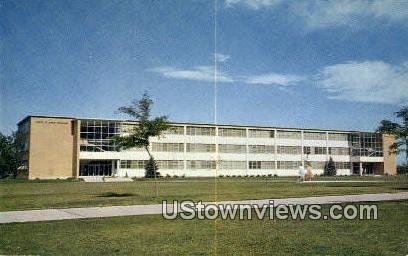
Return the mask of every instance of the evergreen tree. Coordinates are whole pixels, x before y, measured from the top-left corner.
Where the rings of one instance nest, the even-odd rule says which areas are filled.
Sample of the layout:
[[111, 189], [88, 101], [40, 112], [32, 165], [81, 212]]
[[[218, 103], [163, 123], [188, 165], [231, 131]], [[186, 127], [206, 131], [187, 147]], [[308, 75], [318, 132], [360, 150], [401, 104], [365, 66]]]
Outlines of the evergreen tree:
[[336, 168], [333, 160], [331, 156], [329, 160], [325, 165], [324, 172], [325, 177], [326, 176], [335, 176], [336, 174]]
[[147, 163], [145, 167], [145, 177], [147, 178], [151, 178], [160, 177], [160, 173], [156, 170], [158, 170], [158, 167], [156, 161], [155, 162], [154, 158], [150, 158]]

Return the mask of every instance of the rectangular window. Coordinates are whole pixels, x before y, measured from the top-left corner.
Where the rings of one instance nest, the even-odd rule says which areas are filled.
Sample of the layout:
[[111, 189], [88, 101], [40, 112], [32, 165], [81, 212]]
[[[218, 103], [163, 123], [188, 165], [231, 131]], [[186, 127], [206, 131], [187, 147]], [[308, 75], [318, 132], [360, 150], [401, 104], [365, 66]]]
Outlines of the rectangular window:
[[184, 161], [182, 160], [158, 160], [157, 163], [159, 169], [184, 169]]
[[329, 140], [338, 141], [348, 141], [348, 136], [349, 138], [348, 134], [340, 133], [330, 133], [328, 134], [328, 138]]
[[101, 121], [81, 120], [80, 131], [80, 150], [85, 151], [117, 151], [118, 147], [113, 139], [114, 136], [119, 136], [120, 132], [121, 123], [117, 122], [109, 121]]
[[299, 131], [290, 131], [278, 130], [277, 133], [277, 138], [284, 139], [301, 139], [301, 132]]
[[256, 154], [273, 154], [275, 150], [274, 151], [274, 146], [268, 145], [249, 145], [248, 147], [249, 153]]
[[304, 132], [303, 135], [305, 140], [326, 140], [326, 133], [318, 132]]
[[248, 132], [248, 137], [253, 138], [274, 138], [274, 130], [269, 130], [253, 129], [249, 129]]
[[329, 150], [329, 154], [332, 155], [350, 155], [350, 149], [345, 147], [330, 147]]
[[182, 143], [152, 143], [152, 151], [157, 152], [184, 152], [184, 144]]
[[200, 152], [204, 153], [211, 152], [215, 152], [216, 150], [216, 145], [214, 144], [198, 144], [188, 143], [187, 142], [186, 147], [187, 152]]
[[219, 136], [228, 137], [246, 137], [246, 129], [227, 128], [219, 128], [218, 130], [218, 134]]
[[165, 132], [164, 130], [164, 134], [180, 135], [184, 135], [184, 126], [170, 126]]
[[381, 134], [377, 133], [369, 133], [366, 132], [362, 133], [356, 133], [352, 135], [353, 155], [359, 156], [378, 157], [383, 156], [382, 142], [382, 138]]
[[220, 144], [219, 147], [219, 152], [222, 153], [236, 153], [240, 154], [242, 153], [246, 153], [246, 146], [244, 145], [226, 144]]
[[147, 163], [147, 160], [121, 160], [120, 163], [120, 168], [123, 169], [144, 169]]
[[278, 161], [277, 164], [277, 169], [286, 169], [295, 170], [299, 169], [299, 165], [300, 166], [303, 164], [299, 161]]
[[336, 162], [334, 163], [336, 168], [337, 169], [350, 169], [350, 162]]
[[321, 155], [325, 155], [326, 153], [326, 147], [304, 147], [304, 151], [303, 149], [304, 154], [310, 154]]
[[326, 153], [326, 147], [314, 147], [314, 154], [319, 155], [325, 155]]
[[198, 136], [215, 136], [215, 128], [213, 127], [203, 127], [187, 126], [187, 135]]
[[123, 123], [121, 126], [121, 132], [124, 133], [132, 133], [137, 126], [137, 124], [129, 123]]
[[308, 162], [311, 164], [313, 170], [314, 169], [318, 169], [320, 170], [324, 169], [324, 167], [326, 163], [326, 162], [317, 161]]
[[302, 152], [302, 147], [298, 146], [277, 146], [277, 153], [280, 154], [295, 154], [295, 155], [303, 153]]
[[246, 169], [246, 161], [221, 161], [220, 164], [220, 169]]
[[275, 169], [275, 162], [273, 161], [249, 161], [248, 165], [249, 169]]
[[187, 169], [215, 169], [216, 167], [216, 163], [215, 161], [197, 160], [188, 160], [187, 163]]

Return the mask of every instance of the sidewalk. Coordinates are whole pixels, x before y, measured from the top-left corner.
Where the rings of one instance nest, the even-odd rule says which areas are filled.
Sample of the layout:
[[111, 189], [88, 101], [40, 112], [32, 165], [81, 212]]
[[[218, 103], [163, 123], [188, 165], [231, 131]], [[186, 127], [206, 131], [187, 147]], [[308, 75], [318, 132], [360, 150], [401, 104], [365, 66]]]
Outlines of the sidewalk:
[[[27, 222], [76, 219], [95, 218], [126, 216], [149, 215], [162, 213], [162, 204], [154, 204], [152, 205], [141, 205], [119, 206], [101, 207], [79, 208], [55, 209], [16, 211], [0, 212], [0, 223]], [[274, 199], [249, 200], [237, 201], [223, 201], [218, 204], [251, 204], [262, 205], [267, 204], [272, 200], [274, 201], [274, 205], [285, 204], [285, 205], [292, 204], [326, 204], [341, 203], [364, 202], [386, 201], [399, 200], [408, 200], [408, 192], [402, 192], [400, 193], [390, 193], [368, 194], [352, 195], [330, 196], [296, 198]]]

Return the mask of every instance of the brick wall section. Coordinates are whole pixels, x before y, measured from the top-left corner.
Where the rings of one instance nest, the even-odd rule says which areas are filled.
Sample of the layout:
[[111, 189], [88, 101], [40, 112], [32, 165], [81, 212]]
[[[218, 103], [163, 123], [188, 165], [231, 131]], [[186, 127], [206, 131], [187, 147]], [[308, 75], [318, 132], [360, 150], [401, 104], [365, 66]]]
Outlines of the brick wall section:
[[394, 154], [390, 154], [390, 152], [389, 148], [395, 141], [395, 136], [387, 134], [383, 134], [383, 145], [384, 165], [384, 174], [393, 175], [397, 174], [396, 173], [396, 155]]
[[79, 149], [75, 148], [79, 141], [77, 140], [78, 133], [73, 119], [63, 118], [52, 118], [30, 117], [30, 141], [29, 164], [29, 179], [37, 179], [35, 178], [46, 179], [65, 178], [72, 177], [77, 171], [77, 161], [72, 161], [78, 159], [78, 153]]

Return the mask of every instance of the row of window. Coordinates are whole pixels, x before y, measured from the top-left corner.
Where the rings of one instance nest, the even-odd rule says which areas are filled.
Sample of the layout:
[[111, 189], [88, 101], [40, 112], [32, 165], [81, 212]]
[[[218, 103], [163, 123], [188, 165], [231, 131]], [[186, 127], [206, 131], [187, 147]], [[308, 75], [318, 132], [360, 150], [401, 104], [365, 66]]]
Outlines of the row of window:
[[[81, 151], [91, 151], [96, 152], [111, 151], [115, 151], [119, 148], [111, 138], [122, 133], [128, 133], [135, 129], [138, 124], [130, 123], [124, 123], [112, 121], [103, 121], [83, 120], [80, 127], [81, 147]], [[353, 137], [353, 144], [359, 146], [353, 151], [353, 155], [379, 156], [382, 155], [382, 148], [381, 139], [378, 135], [364, 134], [360, 137]], [[184, 152], [184, 147], [183, 143], [153, 143], [153, 151], [164, 152]], [[202, 127], [186, 126], [186, 135], [214, 136], [216, 132], [215, 127]], [[230, 137], [246, 137], [246, 129], [238, 128], [219, 128], [218, 131], [219, 136]], [[255, 138], [274, 138], [275, 134], [274, 130], [258, 129], [248, 129], [248, 136]], [[187, 144], [187, 152], [215, 152], [215, 145], [211, 144]], [[222, 153], [246, 153], [246, 145], [219, 145], [219, 151]], [[248, 153], [254, 153], [267, 154], [274, 153], [274, 147], [263, 145], [249, 145]], [[275, 133], [278, 138], [295, 139], [301, 139], [301, 131], [289, 131], [279, 130]], [[278, 146], [277, 153], [282, 154], [301, 154], [301, 147], [284, 146]], [[325, 139], [326, 134], [321, 132], [304, 132], [304, 138], [318, 140]], [[184, 135], [184, 126], [172, 126], [164, 133]], [[336, 155], [349, 155], [348, 148], [333, 148], [332, 154], [329, 148], [329, 154]], [[329, 139], [334, 140], [347, 140], [347, 134], [335, 133], [329, 133]], [[325, 154], [325, 148], [314, 148], [314, 154]], [[313, 155], [313, 150], [309, 152]], [[310, 149], [306, 149], [308, 153]]]
[[[186, 126], [186, 134], [194, 136], [215, 136], [216, 132], [215, 127], [200, 127]], [[224, 137], [247, 137], [246, 129], [238, 128], [218, 128], [218, 135]], [[248, 129], [248, 138], [275, 138], [275, 130], [257, 129]], [[277, 130], [277, 138], [290, 139], [301, 139], [301, 131], [293, 131]], [[326, 132], [304, 132], [304, 140], [326, 140]], [[184, 135], [184, 126], [172, 126], [164, 133], [167, 134]], [[329, 140], [344, 141], [348, 141], [348, 135], [339, 133], [329, 133]]]
[[[114, 151], [117, 147], [110, 140], [104, 139], [99, 140], [84, 140], [81, 144], [81, 151], [101, 152], [106, 151]], [[152, 152], [184, 152], [184, 143], [152, 143]], [[214, 144], [186, 143], [186, 152], [208, 153], [212, 153], [216, 151], [216, 146]], [[226, 144], [219, 144], [219, 153], [229, 153], [246, 154], [246, 145]], [[275, 149], [273, 145], [248, 145], [248, 153], [253, 154], [275, 154]], [[277, 153], [281, 154], [300, 155], [302, 151], [302, 146], [277, 146]], [[303, 147], [303, 153], [306, 154], [325, 155], [327, 151], [325, 147]], [[350, 149], [341, 147], [329, 147], [329, 155], [350, 155]]]
[[[118, 134], [119, 132], [126, 133], [132, 132], [138, 124], [132, 123], [125, 123], [114, 121], [105, 121], [83, 120], [81, 122], [81, 134], [89, 133], [104, 134]], [[216, 132], [216, 127], [211, 127], [186, 126], [186, 135], [201, 136], [215, 136]], [[245, 128], [218, 128], [218, 135], [228, 137], [247, 137], [247, 133]], [[266, 129], [248, 129], [248, 137], [253, 138], [275, 138], [275, 131]], [[277, 130], [276, 137], [286, 139], [301, 139], [301, 131], [295, 131]], [[326, 132], [318, 132], [304, 131], [303, 134], [305, 140], [326, 140]], [[349, 135], [344, 133], [328, 133], [328, 140], [345, 141], [349, 141]], [[176, 126], [172, 125], [165, 133], [166, 134], [184, 135], [184, 126]], [[367, 134], [366, 138], [370, 137], [377, 139], [378, 135]]]
[[[152, 151], [157, 152], [184, 152], [184, 143], [152, 143]], [[215, 144], [200, 144], [186, 143], [186, 152], [197, 152], [208, 153], [215, 152], [216, 148]], [[228, 144], [219, 144], [219, 153], [239, 153], [246, 154], [246, 145]], [[275, 153], [274, 145], [248, 145], [248, 153], [265, 154], [271, 154]], [[301, 154], [302, 150], [302, 146], [277, 146], [277, 154], [286, 154], [297, 155]], [[303, 147], [303, 154], [308, 154], [325, 155], [327, 151], [325, 147]], [[329, 155], [350, 155], [349, 148], [337, 147], [329, 147]]]
[[[275, 161], [248, 161], [248, 169], [283, 169], [296, 170], [303, 164], [299, 161], [277, 161], [275, 165]], [[187, 160], [186, 165], [187, 169], [216, 169], [216, 162], [208, 160]], [[158, 160], [157, 163], [159, 169], [184, 169], [184, 160]], [[147, 160], [121, 160], [120, 163], [120, 169], [144, 169], [145, 165], [147, 164]], [[244, 170], [247, 169], [247, 161], [220, 161], [219, 169], [231, 169], [236, 170], [240, 169]], [[336, 169], [350, 169], [350, 162], [335, 162]], [[324, 169], [326, 162], [309, 162], [313, 169]]]
[[[324, 169], [326, 164], [326, 162], [318, 161], [307, 162], [310, 164], [313, 170], [314, 169]], [[336, 169], [350, 169], [351, 165], [350, 162], [334, 162]]]
[[[158, 166], [159, 169], [184, 169], [184, 161], [182, 160], [157, 160], [156, 162]], [[146, 160], [121, 160], [120, 163], [120, 168], [123, 169], [144, 169], [148, 161]]]

